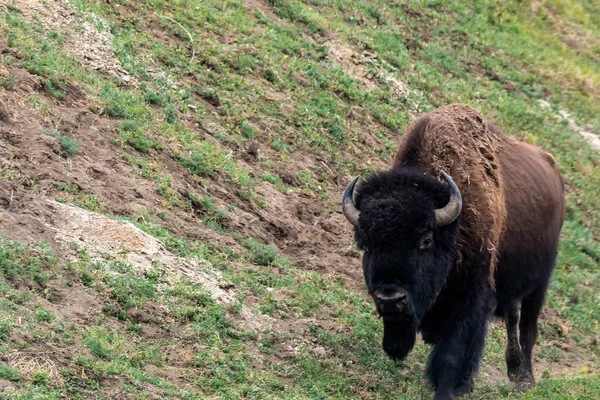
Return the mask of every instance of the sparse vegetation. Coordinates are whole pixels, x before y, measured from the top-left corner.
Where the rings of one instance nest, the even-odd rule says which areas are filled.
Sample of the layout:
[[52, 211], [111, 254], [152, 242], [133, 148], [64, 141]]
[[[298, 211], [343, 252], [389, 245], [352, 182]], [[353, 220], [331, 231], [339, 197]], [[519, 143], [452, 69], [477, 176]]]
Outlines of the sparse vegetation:
[[268, 266], [276, 262], [277, 258], [277, 252], [273, 245], [265, 245], [255, 241], [256, 240], [249, 239], [244, 242], [244, 244], [248, 249], [248, 253], [251, 260], [258, 265], [263, 266]]
[[[77, 1], [43, 3], [47, 13], [29, 7], [31, 2], [10, 2], [0, 7], [0, 102], [13, 109], [14, 121], [0, 137], [0, 175], [0, 229], [0, 377], [10, 382], [12, 398], [160, 397], [165, 398], [429, 398], [433, 395], [420, 379], [429, 348], [421, 342], [402, 364], [389, 361], [380, 348], [381, 326], [366, 295], [361, 292], [360, 269], [349, 228], [340, 225], [333, 210], [348, 178], [390, 165], [400, 134], [416, 115], [450, 102], [468, 102], [493, 119], [509, 134], [553, 152], [565, 178], [568, 206], [558, 263], [547, 298], [536, 355], [537, 388], [517, 393], [504, 376], [504, 328], [493, 323], [473, 399], [600, 399], [600, 303], [600, 157], [559, 113], [563, 109], [588, 131], [600, 134], [600, 7], [592, 0], [438, 2], [293, 0], [187, 2], [185, 6], [157, 0], [138, 7], [130, 3]], [[46, 197], [130, 222], [161, 241], [182, 263], [182, 277], [169, 276], [156, 262], [139, 269], [126, 259], [137, 252], [138, 238], [99, 257], [77, 243], [59, 243]], [[39, 138], [46, 134], [58, 139], [63, 155], [54, 155]], [[251, 141], [260, 143], [260, 157], [245, 152]], [[87, 58], [80, 56], [78, 40], [89, 40]], [[68, 15], [58, 32], [51, 15]], [[194, 279], [199, 276], [211, 278], [205, 286]], [[85, 143], [86, 157], [75, 157]], [[114, 243], [114, 232], [100, 232]], [[28, 354], [28, 370], [19, 354]]]
[[17, 381], [21, 378], [21, 374], [19, 371], [9, 367], [2, 365], [0, 365], [0, 379], [10, 380], [13, 381]]
[[58, 140], [60, 144], [61, 148], [67, 156], [73, 156], [79, 153], [81, 149], [81, 141], [69, 135], [62, 135], [56, 131], [50, 130], [45, 130], [46, 134]]
[[134, 149], [142, 153], [146, 153], [153, 149], [160, 151], [162, 149], [162, 145], [155, 139], [146, 135], [145, 130], [149, 128], [140, 120], [125, 120], [117, 126], [117, 131], [119, 135], [116, 140], [121, 145], [129, 145]]
[[91, 211], [101, 212], [103, 209], [103, 205], [101, 199], [96, 195], [85, 193], [78, 185], [61, 182], [53, 184], [53, 188], [63, 194], [56, 199], [61, 202], [70, 202], [78, 206]]
[[0, 85], [4, 88], [8, 90], [12, 89], [14, 86], [14, 77], [10, 75], [5, 77], [0, 80]]

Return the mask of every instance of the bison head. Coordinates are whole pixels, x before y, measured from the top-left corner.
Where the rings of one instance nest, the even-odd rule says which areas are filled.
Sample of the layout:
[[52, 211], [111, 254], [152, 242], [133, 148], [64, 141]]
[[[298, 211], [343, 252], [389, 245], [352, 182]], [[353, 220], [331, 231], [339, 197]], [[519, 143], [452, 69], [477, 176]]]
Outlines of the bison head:
[[448, 184], [441, 183], [431, 176], [421, 171], [409, 169], [394, 169], [367, 178], [354, 190], [358, 176], [349, 184], [344, 194], [343, 203], [344, 216], [355, 226], [355, 240], [363, 252], [363, 268], [366, 284], [384, 324], [383, 348], [392, 359], [403, 359], [413, 347], [420, 320], [435, 301], [446, 280], [455, 259], [458, 230], [458, 217], [461, 211], [462, 203], [460, 192], [450, 177], [443, 171], [442, 175]]

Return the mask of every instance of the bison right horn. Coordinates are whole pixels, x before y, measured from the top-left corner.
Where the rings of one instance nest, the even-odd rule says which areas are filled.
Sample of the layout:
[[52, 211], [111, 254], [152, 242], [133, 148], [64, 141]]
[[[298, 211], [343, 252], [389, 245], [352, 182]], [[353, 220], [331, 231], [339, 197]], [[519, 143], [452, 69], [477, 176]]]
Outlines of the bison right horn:
[[344, 215], [350, 223], [356, 227], [359, 227], [358, 223], [360, 212], [354, 203], [353, 198], [354, 189], [359, 177], [357, 176], [351, 181], [345, 190], [343, 197], [342, 207]]
[[458, 188], [450, 176], [443, 171], [441, 171], [442, 176], [446, 181], [450, 187], [451, 191], [450, 199], [447, 205], [440, 209], [435, 209], [436, 225], [440, 227], [447, 225], [455, 221], [461, 212], [462, 208], [462, 197], [460, 192]]

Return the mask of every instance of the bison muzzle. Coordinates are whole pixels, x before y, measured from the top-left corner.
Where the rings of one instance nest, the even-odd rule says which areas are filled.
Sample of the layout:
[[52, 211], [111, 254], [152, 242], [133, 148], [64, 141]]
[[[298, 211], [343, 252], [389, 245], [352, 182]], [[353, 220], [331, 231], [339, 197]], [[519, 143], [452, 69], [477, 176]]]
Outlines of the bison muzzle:
[[358, 177], [351, 181], [343, 196], [342, 208], [345, 216], [354, 227], [356, 244], [363, 250], [362, 262], [365, 281], [384, 326], [383, 349], [393, 359], [403, 359], [413, 347], [418, 331], [432, 348], [427, 367], [427, 377], [436, 392], [435, 399], [451, 399], [471, 392], [483, 351], [488, 318], [494, 313], [505, 320], [508, 336], [506, 359], [509, 378], [521, 387], [533, 385], [532, 352], [537, 334], [537, 321], [556, 259], [559, 235], [565, 215], [563, 183], [553, 157], [540, 149], [505, 136], [475, 110], [467, 105], [453, 104], [424, 115], [411, 125], [404, 136], [393, 166], [390, 170], [369, 176], [357, 185]]

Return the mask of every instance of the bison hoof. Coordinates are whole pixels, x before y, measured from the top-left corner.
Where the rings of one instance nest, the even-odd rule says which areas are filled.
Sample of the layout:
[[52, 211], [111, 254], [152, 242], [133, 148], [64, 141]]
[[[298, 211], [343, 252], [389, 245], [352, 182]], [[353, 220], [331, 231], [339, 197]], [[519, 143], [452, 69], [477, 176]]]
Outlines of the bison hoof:
[[511, 374], [509, 372], [509, 376], [511, 379], [511, 381], [515, 383], [517, 390], [529, 389], [535, 387], [535, 380], [531, 371], [524, 368], [522, 368], [515, 373]]
[[472, 384], [465, 384], [459, 388], [456, 396], [459, 397], [469, 395], [472, 393], [473, 389], [473, 388]]
[[535, 382], [532, 376], [521, 376], [517, 379], [516, 386], [517, 390], [524, 390], [533, 388], [535, 386]]
[[441, 389], [436, 392], [436, 393], [434, 397], [434, 400], [456, 400], [456, 396], [448, 390], [446, 389]]

